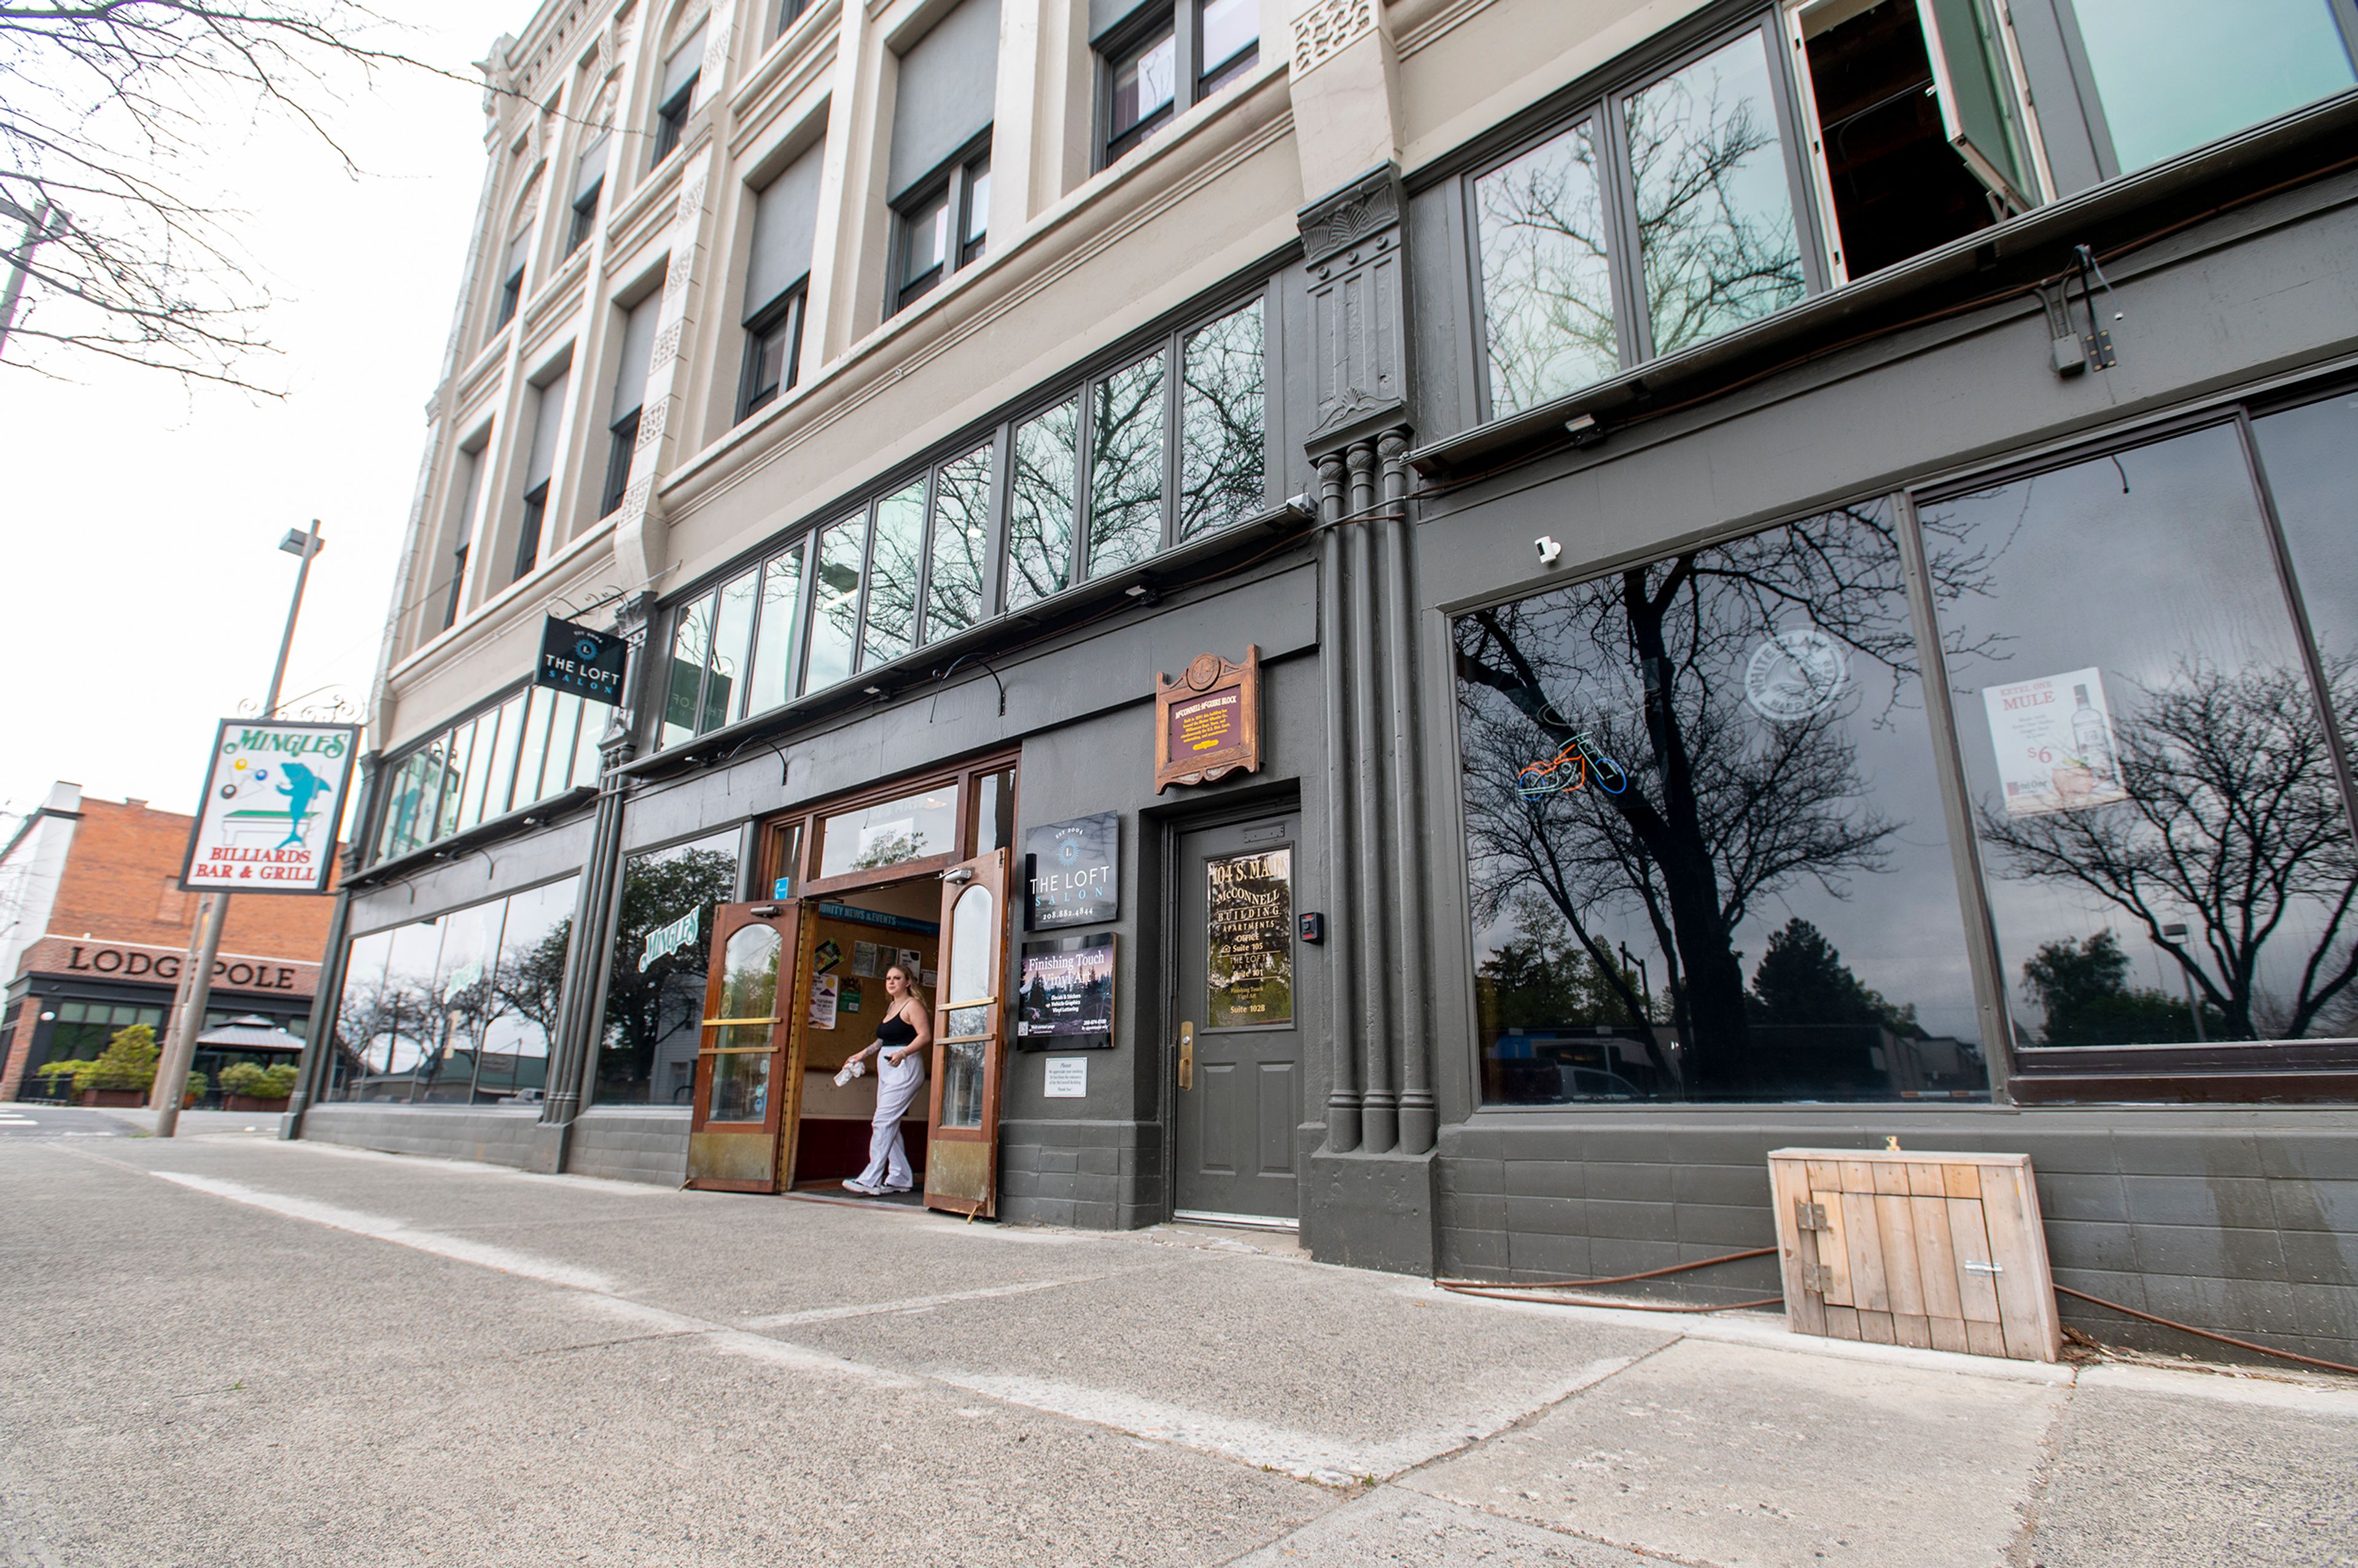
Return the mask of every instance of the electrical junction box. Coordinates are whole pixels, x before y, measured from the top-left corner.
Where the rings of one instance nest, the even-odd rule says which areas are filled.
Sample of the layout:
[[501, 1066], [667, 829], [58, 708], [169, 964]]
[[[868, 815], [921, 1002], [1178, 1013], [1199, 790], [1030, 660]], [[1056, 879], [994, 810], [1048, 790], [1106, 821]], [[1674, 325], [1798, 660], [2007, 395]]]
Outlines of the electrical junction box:
[[2061, 1330], [2040, 1214], [2028, 1155], [1884, 1151], [1785, 1149], [1768, 1154], [1789, 1325], [1795, 1333], [2053, 1363], [2061, 1353]]

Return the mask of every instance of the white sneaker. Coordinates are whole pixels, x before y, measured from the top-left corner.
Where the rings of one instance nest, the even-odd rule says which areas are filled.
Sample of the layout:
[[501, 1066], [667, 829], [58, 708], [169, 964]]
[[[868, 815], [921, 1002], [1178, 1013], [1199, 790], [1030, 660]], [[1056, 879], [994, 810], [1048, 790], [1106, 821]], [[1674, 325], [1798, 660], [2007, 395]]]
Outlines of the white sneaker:
[[880, 1195], [884, 1189], [855, 1177], [847, 1179], [841, 1184], [846, 1190], [871, 1195]]
[[914, 1189], [912, 1184], [905, 1184], [895, 1185], [888, 1184], [872, 1190], [886, 1195], [899, 1195], [910, 1193]]

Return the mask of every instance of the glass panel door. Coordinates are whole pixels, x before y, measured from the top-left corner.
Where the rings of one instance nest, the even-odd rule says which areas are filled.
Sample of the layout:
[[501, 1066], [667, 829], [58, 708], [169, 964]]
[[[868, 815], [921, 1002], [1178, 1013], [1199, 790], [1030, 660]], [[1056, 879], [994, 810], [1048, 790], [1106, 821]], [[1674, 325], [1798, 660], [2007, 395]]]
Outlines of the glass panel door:
[[927, 1206], [963, 1214], [995, 1215], [997, 1137], [1004, 1008], [1001, 981], [1006, 970], [1008, 851], [1002, 848], [950, 868], [944, 872], [940, 983], [936, 1001], [934, 1088], [925, 1180]]
[[780, 1189], [779, 1171], [791, 1168], [794, 1108], [787, 1103], [799, 1085], [794, 1009], [780, 1002], [797, 994], [792, 982], [799, 957], [797, 906], [784, 903], [721, 905], [715, 911], [712, 951], [695, 1087], [687, 1172], [689, 1186], [706, 1190], [773, 1192]]

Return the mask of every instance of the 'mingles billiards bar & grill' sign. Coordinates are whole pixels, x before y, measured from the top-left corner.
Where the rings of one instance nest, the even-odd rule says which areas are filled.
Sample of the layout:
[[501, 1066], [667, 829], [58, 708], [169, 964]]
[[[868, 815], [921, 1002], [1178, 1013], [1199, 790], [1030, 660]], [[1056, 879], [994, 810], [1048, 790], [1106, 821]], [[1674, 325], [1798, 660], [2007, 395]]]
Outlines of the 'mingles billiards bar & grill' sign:
[[180, 880], [183, 891], [313, 894], [326, 891], [331, 873], [336, 842], [361, 732], [357, 726], [272, 720], [224, 719], [219, 727]]

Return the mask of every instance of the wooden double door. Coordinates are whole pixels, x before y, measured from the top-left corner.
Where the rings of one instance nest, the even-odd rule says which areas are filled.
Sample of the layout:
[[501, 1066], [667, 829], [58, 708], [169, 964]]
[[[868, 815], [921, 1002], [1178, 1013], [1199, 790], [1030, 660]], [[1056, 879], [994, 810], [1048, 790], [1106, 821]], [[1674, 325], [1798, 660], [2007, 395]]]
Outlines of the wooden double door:
[[[790, 1185], [795, 1161], [815, 958], [816, 925], [807, 902], [780, 901], [720, 905], [715, 913], [705, 1010], [695, 1078], [687, 1168], [688, 1186], [700, 1189], [775, 1194]], [[941, 939], [930, 1068], [925, 1203], [957, 1214], [996, 1214], [997, 1140], [1002, 1074], [1007, 960], [1009, 855], [1003, 848], [942, 871]]]

